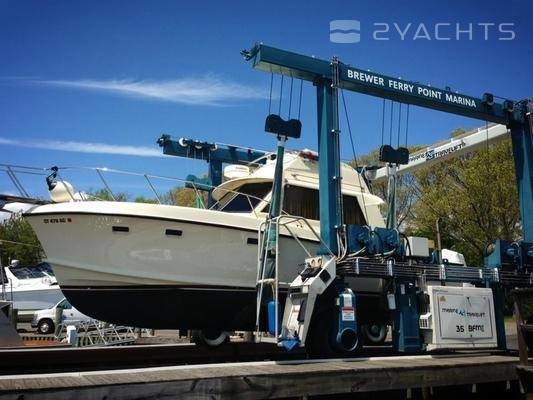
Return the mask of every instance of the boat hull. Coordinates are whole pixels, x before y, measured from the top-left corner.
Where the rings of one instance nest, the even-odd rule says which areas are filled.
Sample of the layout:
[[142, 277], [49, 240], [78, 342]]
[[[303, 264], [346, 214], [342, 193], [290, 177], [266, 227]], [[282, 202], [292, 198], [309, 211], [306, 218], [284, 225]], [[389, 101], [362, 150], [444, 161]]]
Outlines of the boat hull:
[[[86, 287], [64, 287], [63, 291], [66, 297], [79, 310], [99, 320], [110, 321], [117, 324], [147, 328], [160, 329], [212, 329], [232, 331], [238, 330], [249, 331], [255, 329], [255, 318], [256, 293], [253, 288], [238, 288], [205, 286], [189, 287], [177, 286], [151, 285], [147, 286]], [[376, 293], [358, 293], [358, 319], [360, 323], [388, 323], [385, 301]], [[285, 301], [285, 293], [280, 293], [281, 304]]]
[[64, 296], [58, 285], [52, 288], [34, 289], [14, 289], [12, 292], [6, 284], [6, 296], [8, 300], [13, 302], [13, 307], [21, 312], [30, 312], [43, 309], [50, 308], [59, 302]]
[[[248, 330], [254, 328], [256, 298], [255, 287], [257, 271], [257, 229], [262, 220], [252, 215], [237, 215], [213, 211], [169, 206], [106, 202], [80, 202], [37, 207], [25, 215], [36, 232], [63, 292], [72, 304], [83, 313], [97, 319], [119, 324], [148, 328], [158, 328]], [[290, 282], [296, 276], [307, 254], [299, 243], [287, 235], [280, 238], [280, 282]], [[309, 230], [294, 225], [293, 230], [311, 254], [315, 254], [318, 244]], [[380, 292], [380, 282], [359, 280], [358, 292]]]

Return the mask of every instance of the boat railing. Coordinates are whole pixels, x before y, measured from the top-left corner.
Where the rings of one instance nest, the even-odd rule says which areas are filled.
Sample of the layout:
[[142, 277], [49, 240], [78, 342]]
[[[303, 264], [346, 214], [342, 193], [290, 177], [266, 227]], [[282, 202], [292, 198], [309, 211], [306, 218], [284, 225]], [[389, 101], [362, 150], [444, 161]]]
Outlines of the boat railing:
[[[284, 214], [261, 223], [258, 229], [257, 283], [256, 281], [257, 293], [256, 316], [256, 336], [260, 341], [265, 339], [260, 331], [260, 327], [263, 292], [266, 284], [270, 286], [273, 294], [275, 321], [274, 331], [276, 334], [276, 342], [280, 331], [279, 322], [280, 313], [279, 308], [280, 304], [279, 299], [280, 288], [288, 288], [291, 282], [283, 282], [279, 280], [280, 274], [280, 269], [284, 265], [280, 249], [280, 236], [283, 231], [288, 232], [290, 237], [301, 247], [307, 257], [312, 257], [315, 255], [304, 244], [294, 229], [296, 227], [310, 232], [312, 237], [332, 256], [334, 256], [333, 252], [321, 238], [318, 232], [306, 218], [298, 216]], [[275, 244], [275, 256], [274, 273], [272, 277], [266, 277], [266, 257], [264, 257], [263, 249], [266, 241], [274, 240]], [[274, 227], [274, 229], [268, 229], [269, 225]], [[275, 234], [275, 239], [269, 236]]]
[[[62, 183], [72, 201], [96, 200], [104, 200], [121, 201], [121, 197], [112, 189], [106, 174], [118, 174], [126, 176], [141, 178], [154, 197], [153, 201], [159, 204], [172, 204], [173, 200], [171, 193], [175, 187], [184, 187], [194, 190], [199, 208], [223, 211], [237, 196], [245, 196], [251, 211], [257, 216], [257, 209], [266, 207], [270, 202], [262, 198], [235, 190], [217, 187], [207, 183], [170, 176], [123, 170], [105, 167], [88, 167], [72, 166], [52, 167], [48, 168], [17, 165], [0, 164], [0, 171], [6, 174], [22, 198], [32, 199], [39, 196], [31, 196], [24, 186], [18, 175], [25, 175], [40, 176], [44, 179], [53, 174], [55, 180]], [[83, 191], [70, 190], [70, 186], [66, 184], [67, 180], [64, 176], [71, 172], [81, 172], [93, 172], [103, 186], [108, 198], [102, 198]], [[218, 200], [208, 207], [201, 192], [214, 189], [226, 193]], [[157, 188], [155, 180], [175, 182], [176, 186], [166, 192], [167, 196], [166, 203], [165, 198]], [[233, 194], [229, 199], [227, 194]]]
[[[3, 301], [9, 301], [13, 302], [14, 300], [13, 287], [13, 283], [11, 279], [7, 277], [6, 276], [6, 280], [2, 279], [2, 293], [1, 291]], [[7, 292], [6, 290], [6, 285], [8, 288]]]

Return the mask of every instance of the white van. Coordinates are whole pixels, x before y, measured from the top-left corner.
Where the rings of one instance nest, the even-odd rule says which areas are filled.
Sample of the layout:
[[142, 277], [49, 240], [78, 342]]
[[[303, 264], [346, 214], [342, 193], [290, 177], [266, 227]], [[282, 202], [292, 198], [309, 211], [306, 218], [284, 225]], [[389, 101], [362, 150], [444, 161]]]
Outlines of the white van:
[[62, 315], [61, 320], [63, 323], [74, 324], [78, 322], [91, 320], [91, 318], [80, 312], [70, 304], [66, 298], [64, 298], [52, 307], [47, 309], [39, 310], [34, 313], [31, 325], [33, 328], [37, 328], [37, 331], [42, 334], [49, 334], [54, 332], [56, 327], [54, 321], [56, 313], [56, 309], [58, 308], [62, 309]]

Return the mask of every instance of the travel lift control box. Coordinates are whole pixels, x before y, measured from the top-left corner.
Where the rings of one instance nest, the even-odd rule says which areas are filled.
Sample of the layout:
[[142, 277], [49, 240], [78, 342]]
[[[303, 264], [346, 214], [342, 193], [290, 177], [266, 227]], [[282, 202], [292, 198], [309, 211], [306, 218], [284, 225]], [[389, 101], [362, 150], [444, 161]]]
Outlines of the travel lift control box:
[[493, 294], [491, 288], [436, 286], [427, 286], [427, 293], [429, 297], [429, 311], [420, 316], [419, 326], [428, 350], [446, 349], [497, 348], [497, 337], [494, 310]]

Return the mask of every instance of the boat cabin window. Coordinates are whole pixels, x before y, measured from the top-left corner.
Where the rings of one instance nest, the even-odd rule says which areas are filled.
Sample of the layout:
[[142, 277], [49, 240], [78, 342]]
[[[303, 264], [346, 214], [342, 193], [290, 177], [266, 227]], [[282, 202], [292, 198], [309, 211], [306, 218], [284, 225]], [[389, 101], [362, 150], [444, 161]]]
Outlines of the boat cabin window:
[[245, 184], [238, 188], [233, 192], [228, 192], [221, 200], [218, 209], [222, 211], [233, 212], [252, 212], [259, 203], [272, 189], [272, 182], [262, 182], [258, 183], [253, 183]]
[[[286, 185], [284, 193], [283, 210], [291, 215], [300, 216], [307, 219], [316, 220], [320, 220], [319, 199], [319, 190], [289, 185]], [[352, 196], [343, 195], [343, 215], [345, 224], [356, 224], [365, 225], [366, 221], [356, 198]]]

